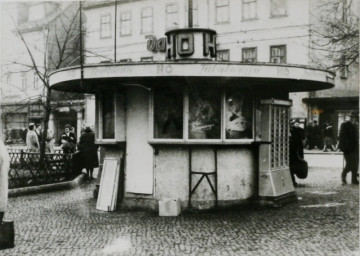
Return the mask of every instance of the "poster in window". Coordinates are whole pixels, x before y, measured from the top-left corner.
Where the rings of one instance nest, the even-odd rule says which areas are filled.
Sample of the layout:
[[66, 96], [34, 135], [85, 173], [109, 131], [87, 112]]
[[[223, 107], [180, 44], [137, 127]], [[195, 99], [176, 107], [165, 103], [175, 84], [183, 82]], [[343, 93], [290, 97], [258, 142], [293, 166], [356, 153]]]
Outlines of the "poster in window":
[[211, 88], [203, 86], [191, 86], [189, 93], [189, 139], [220, 139], [220, 124], [221, 116], [220, 112], [221, 108], [221, 92], [220, 88]]
[[155, 103], [154, 112], [154, 138], [164, 138], [181, 139], [183, 131], [183, 95], [181, 90], [175, 88], [169, 87], [159, 88], [155, 89], [154, 94], [154, 105]]
[[233, 89], [228, 89], [226, 95], [226, 139], [248, 139], [252, 138], [252, 101], [250, 95], [246, 95], [244, 92]]

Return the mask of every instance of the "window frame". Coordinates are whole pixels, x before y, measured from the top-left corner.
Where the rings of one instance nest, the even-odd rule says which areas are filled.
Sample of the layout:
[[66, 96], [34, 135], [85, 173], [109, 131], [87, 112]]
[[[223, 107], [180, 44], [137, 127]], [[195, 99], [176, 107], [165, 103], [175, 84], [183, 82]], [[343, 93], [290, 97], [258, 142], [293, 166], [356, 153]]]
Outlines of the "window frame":
[[132, 59], [130, 58], [123, 58], [125, 59], [121, 59], [120, 58], [119, 63], [127, 63], [132, 61]]
[[[154, 11], [152, 6], [147, 6], [149, 7], [143, 7], [141, 10], [140, 18], [141, 20], [141, 29], [140, 33], [142, 34], [153, 33], [154, 31]], [[151, 18], [151, 27], [150, 31], [144, 31], [144, 18]], [[151, 16], [144, 16], [144, 12], [150, 9], [151, 11]]]
[[103, 138], [103, 123], [104, 119], [103, 118], [103, 105], [105, 93], [101, 92], [99, 93], [97, 98], [96, 99], [96, 103], [98, 107], [98, 116], [97, 120], [98, 126], [97, 136], [96, 140], [100, 142], [116, 142], [117, 140], [117, 114], [117, 107], [116, 109], [117, 103], [117, 99], [115, 91], [112, 95], [113, 99], [114, 117], [114, 138]]
[[[257, 63], [257, 47], [245, 47], [241, 49], [242, 56], [241, 61], [245, 63]], [[244, 55], [244, 51], [246, 51], [247, 50], [255, 50], [255, 61], [253, 62], [249, 62], [245, 60]]]
[[26, 72], [22, 72], [21, 75], [21, 90], [24, 91], [27, 89], [27, 74]]
[[150, 62], [154, 61], [153, 58], [153, 56], [149, 56], [145, 57], [141, 57], [140, 60], [142, 62]]
[[[172, 2], [167, 4], [166, 3], [165, 10], [165, 23], [166, 29], [175, 28], [179, 27], [179, 6], [177, 2]], [[167, 15], [171, 14], [175, 15], [176, 13], [176, 21], [177, 25], [173, 24], [169, 25], [168, 22], [169, 19], [168, 18], [169, 16]], [[168, 12], [168, 8], [171, 6], [176, 6], [176, 12]]]
[[273, 9], [274, 1], [283, 1], [281, 0], [270, 0], [270, 18], [276, 18], [287, 17], [288, 15], [288, 4], [287, 0], [282, 0], [284, 1], [284, 5], [285, 13], [283, 14], [275, 14], [273, 13]]
[[[120, 12], [119, 19], [119, 33], [120, 37], [127, 36], [131, 36], [132, 34], [132, 14], [131, 10], [126, 10], [128, 11], [124, 11]], [[123, 30], [123, 25], [125, 22], [129, 22], [129, 31], [128, 33], [124, 33]], [[129, 14], [129, 19], [123, 20], [122, 17], [127, 14]]]
[[36, 72], [34, 74], [34, 80], [33, 89], [37, 89], [35, 90], [39, 89], [39, 78]]
[[[216, 60], [223, 61], [230, 61], [230, 49], [223, 49], [221, 50], [217, 50], [217, 53]], [[219, 52], [223, 53], [227, 53], [228, 55], [228, 60], [220, 59], [218, 59], [219, 55], [218, 57], [218, 53], [221, 53]]]
[[[112, 36], [111, 30], [112, 24], [112, 17], [110, 13], [105, 13], [100, 16], [100, 39], [104, 39], [111, 38]], [[105, 25], [108, 24], [109, 26], [109, 30], [108, 35], [104, 36], [103, 34], [104, 30], [103, 29], [103, 25]], [[106, 17], [109, 17], [109, 22], [104, 23], [102, 19]]]
[[347, 79], [348, 77], [348, 69], [345, 65], [346, 63], [346, 56], [344, 55], [341, 56], [341, 62], [340, 60], [341, 66], [339, 70], [341, 80], [342, 79]]
[[[215, 24], [219, 25], [224, 24], [230, 23], [230, 1], [228, 0], [215, 0]], [[226, 20], [219, 21], [218, 18], [218, 14], [219, 8], [227, 8], [227, 12]], [[218, 2], [221, 1], [226, 1], [227, 4], [219, 5]]]
[[221, 93], [220, 100], [220, 139], [189, 139], [189, 97], [190, 97], [188, 88], [184, 86], [183, 91], [183, 135], [182, 139], [174, 139], [154, 138], [155, 112], [154, 93], [152, 90], [150, 94], [149, 109], [149, 138], [148, 143], [151, 144], [207, 144], [211, 145], [212, 144], [224, 145], [229, 144], [231, 145], [236, 144], [252, 144], [255, 140], [255, 124], [256, 120], [255, 113], [255, 101], [253, 97], [251, 101], [252, 115], [253, 117], [251, 123], [252, 134], [252, 138], [242, 139], [226, 139], [226, 126], [225, 128], [226, 121], [226, 91], [228, 87], [223, 87], [219, 89]]
[[[247, 21], [256, 20], [258, 19], [257, 4], [257, 0], [242, 0], [242, 21]], [[245, 18], [244, 15], [245, 12], [243, 11], [245, 10], [244, 6], [246, 5], [251, 6], [253, 4], [255, 4], [255, 17]]]
[[[282, 64], [286, 64], [287, 62], [287, 49], [286, 44], [281, 44], [283, 45], [274, 45], [270, 46], [270, 63]], [[275, 48], [281, 48], [279, 47], [284, 47], [284, 62], [272, 62], [272, 57], [280, 57], [278, 56], [272, 56], [272, 49]]]

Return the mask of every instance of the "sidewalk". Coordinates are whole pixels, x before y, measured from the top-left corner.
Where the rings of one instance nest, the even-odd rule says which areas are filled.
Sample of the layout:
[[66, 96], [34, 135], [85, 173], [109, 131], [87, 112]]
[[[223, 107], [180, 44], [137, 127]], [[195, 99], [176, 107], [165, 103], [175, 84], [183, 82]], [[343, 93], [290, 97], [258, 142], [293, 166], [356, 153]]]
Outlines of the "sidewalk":
[[156, 214], [145, 212], [125, 212], [121, 211], [109, 213], [96, 210], [96, 200], [91, 196], [96, 182], [85, 184], [72, 190], [9, 198], [9, 210], [5, 217], [14, 219], [16, 231], [15, 249], [0, 251], [0, 255], [34, 255], [38, 256], [59, 255], [93, 256], [106, 255], [211, 255], [266, 255], [287, 256], [292, 255], [335, 256], [359, 255], [359, 193], [358, 186], [342, 186], [340, 180], [340, 172], [338, 168], [310, 168], [308, 179], [297, 181], [301, 186], [296, 188], [299, 199], [298, 202], [277, 209], [269, 208], [257, 209], [245, 208], [218, 212], [184, 213], [177, 217], [160, 217]]
[[310, 150], [306, 150], [305, 148], [304, 153], [304, 157], [305, 159], [308, 163], [309, 167], [331, 168], [338, 168], [343, 169], [344, 160], [343, 159], [343, 153], [339, 151], [331, 152], [324, 152], [321, 150], [316, 149]]

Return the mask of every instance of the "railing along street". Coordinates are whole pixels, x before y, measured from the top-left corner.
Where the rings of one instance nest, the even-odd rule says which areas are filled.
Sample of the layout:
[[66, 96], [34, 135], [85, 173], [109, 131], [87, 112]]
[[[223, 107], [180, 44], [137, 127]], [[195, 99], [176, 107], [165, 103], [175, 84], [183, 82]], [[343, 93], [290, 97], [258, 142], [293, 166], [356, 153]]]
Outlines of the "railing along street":
[[73, 179], [78, 173], [73, 172], [72, 164], [72, 154], [65, 154], [60, 150], [56, 150], [55, 153], [46, 153], [44, 162], [41, 166], [40, 159], [40, 153], [34, 153], [21, 149], [10, 149], [8, 150], [11, 160], [9, 174], [9, 188], [15, 188], [33, 186], [45, 184], [48, 184], [66, 181]]

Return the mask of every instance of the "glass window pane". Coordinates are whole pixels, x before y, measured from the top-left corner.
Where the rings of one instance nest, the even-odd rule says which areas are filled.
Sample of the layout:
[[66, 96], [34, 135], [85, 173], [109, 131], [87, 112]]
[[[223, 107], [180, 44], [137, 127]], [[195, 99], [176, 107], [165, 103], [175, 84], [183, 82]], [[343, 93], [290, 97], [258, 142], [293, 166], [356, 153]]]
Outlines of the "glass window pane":
[[114, 93], [112, 92], [107, 92], [103, 94], [102, 103], [102, 117], [103, 131], [102, 138], [105, 139], [114, 139], [115, 137], [115, 122]]
[[226, 93], [226, 108], [225, 112], [226, 120], [226, 139], [248, 139], [252, 138], [252, 120], [253, 112], [252, 97], [244, 92], [233, 88], [229, 88]]
[[211, 88], [204, 86], [191, 86], [189, 89], [189, 139], [220, 139], [220, 135], [221, 113], [220, 114], [221, 106], [221, 88]]
[[154, 138], [166, 138], [181, 139], [183, 136], [183, 94], [181, 89], [173, 87], [166, 87], [162, 88], [156, 88], [154, 91]]

